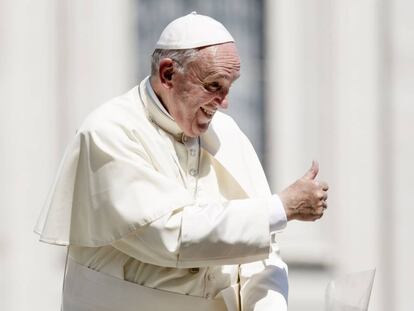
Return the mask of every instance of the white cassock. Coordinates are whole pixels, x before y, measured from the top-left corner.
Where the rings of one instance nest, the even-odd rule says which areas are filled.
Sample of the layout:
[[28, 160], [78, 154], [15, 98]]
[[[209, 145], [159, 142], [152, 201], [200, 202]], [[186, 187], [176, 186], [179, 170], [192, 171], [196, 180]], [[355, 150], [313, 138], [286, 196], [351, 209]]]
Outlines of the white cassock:
[[147, 78], [129, 92], [102, 105], [88, 116], [66, 152], [53, 187], [35, 229], [41, 241], [61, 245], [69, 245], [69, 257], [63, 294], [63, 311], [199, 310], [287, 310], [288, 283], [286, 266], [279, 256], [274, 233], [286, 227], [286, 216], [278, 196], [271, 193], [260, 163], [249, 141], [230, 117], [220, 112], [216, 113], [207, 132], [198, 138], [186, 137], [157, 99]]

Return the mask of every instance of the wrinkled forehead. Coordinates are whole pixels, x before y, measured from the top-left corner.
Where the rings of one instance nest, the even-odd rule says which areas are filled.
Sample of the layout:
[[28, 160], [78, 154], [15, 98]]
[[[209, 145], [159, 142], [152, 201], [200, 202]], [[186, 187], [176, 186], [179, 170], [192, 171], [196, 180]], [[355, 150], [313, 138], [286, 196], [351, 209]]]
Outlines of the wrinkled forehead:
[[219, 78], [228, 78], [237, 79], [240, 74], [240, 59], [235, 43], [226, 43], [224, 44], [214, 45], [203, 48], [200, 49], [196, 59], [193, 63], [193, 66], [198, 67], [202, 70], [204, 74], [209, 75], [213, 75]]

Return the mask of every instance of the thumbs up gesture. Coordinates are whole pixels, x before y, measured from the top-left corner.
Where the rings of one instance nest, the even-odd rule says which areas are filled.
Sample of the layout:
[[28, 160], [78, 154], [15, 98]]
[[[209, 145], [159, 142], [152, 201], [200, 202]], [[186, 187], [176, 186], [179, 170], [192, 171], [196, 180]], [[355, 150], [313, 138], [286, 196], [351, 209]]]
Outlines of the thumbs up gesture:
[[329, 188], [327, 183], [321, 181], [317, 181], [316, 177], [319, 171], [319, 164], [314, 160], [310, 169], [306, 172], [304, 176], [282, 191], [279, 195], [284, 207], [288, 221], [294, 219], [304, 221], [314, 221], [322, 217], [325, 209], [327, 208], [327, 192]]

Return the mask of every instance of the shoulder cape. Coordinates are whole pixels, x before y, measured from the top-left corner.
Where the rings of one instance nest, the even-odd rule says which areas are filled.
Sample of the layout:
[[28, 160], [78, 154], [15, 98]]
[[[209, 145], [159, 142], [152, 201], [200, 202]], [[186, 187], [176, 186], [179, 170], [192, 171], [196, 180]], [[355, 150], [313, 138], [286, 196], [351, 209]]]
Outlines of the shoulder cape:
[[[107, 245], [150, 223], [163, 216], [195, 203], [191, 195], [181, 184], [176, 181], [171, 156], [162, 139], [147, 117], [138, 93], [138, 86], [122, 96], [114, 99], [98, 108], [89, 115], [66, 150], [55, 180], [35, 228], [35, 232], [40, 235], [40, 240], [47, 243], [62, 245], [75, 245], [93, 247]], [[202, 147], [214, 157], [234, 178], [249, 197], [270, 196], [270, 190], [262, 168], [252, 145], [233, 120], [227, 115], [217, 112], [207, 132], [201, 137]]]

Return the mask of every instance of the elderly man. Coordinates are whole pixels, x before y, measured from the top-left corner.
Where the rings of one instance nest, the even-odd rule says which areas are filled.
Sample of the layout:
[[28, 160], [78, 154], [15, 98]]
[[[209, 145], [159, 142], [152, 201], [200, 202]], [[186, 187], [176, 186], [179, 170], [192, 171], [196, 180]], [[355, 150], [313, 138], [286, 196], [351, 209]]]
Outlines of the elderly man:
[[315, 220], [321, 217], [326, 206], [328, 185], [314, 180], [319, 170], [316, 162], [303, 177], [277, 195], [270, 192], [263, 170], [251, 145], [232, 119], [217, 110], [227, 108], [229, 88], [240, 75], [240, 61], [233, 38], [222, 24], [209, 17], [191, 13], [170, 23], [162, 33], [153, 54], [151, 75], [129, 92], [102, 105], [87, 117], [65, 155], [56, 180], [36, 228], [43, 242], [69, 246], [62, 305], [64, 311], [109, 310], [125, 311], [140, 310], [286, 310], [288, 289], [286, 266], [279, 256], [274, 234], [286, 226], [288, 220]]

